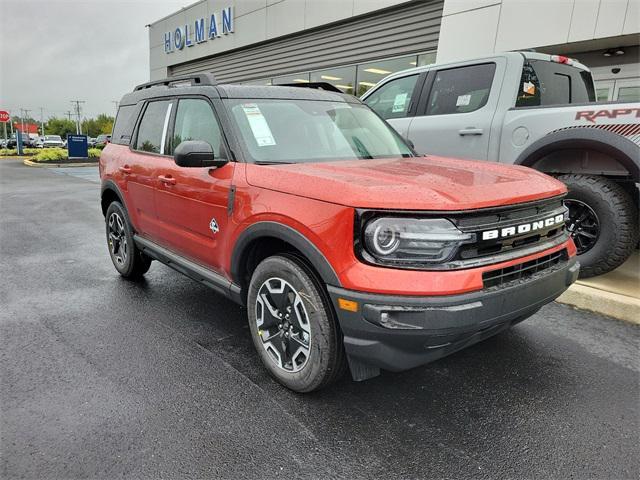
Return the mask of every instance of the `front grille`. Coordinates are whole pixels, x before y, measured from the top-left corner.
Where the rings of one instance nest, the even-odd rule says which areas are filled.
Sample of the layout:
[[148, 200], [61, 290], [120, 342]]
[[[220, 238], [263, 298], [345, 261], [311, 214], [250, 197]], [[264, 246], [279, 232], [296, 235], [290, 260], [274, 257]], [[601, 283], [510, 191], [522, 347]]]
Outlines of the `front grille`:
[[568, 255], [566, 250], [562, 250], [530, 261], [496, 270], [494, 270], [483, 273], [483, 285], [485, 289], [500, 287], [504, 287], [509, 285], [528, 280], [535, 275], [562, 265], [568, 260]]
[[472, 232], [476, 234], [476, 240], [473, 244], [463, 245], [458, 251], [455, 260], [464, 261], [489, 257], [495, 257], [522, 249], [559, 240], [565, 233], [565, 225], [557, 223], [508, 236], [500, 236], [496, 238], [483, 239], [483, 233], [490, 230], [501, 232], [509, 227], [516, 228], [520, 225], [532, 225], [537, 221], [558, 215], [563, 215], [567, 211], [559, 197], [533, 204], [516, 206], [493, 212], [480, 212], [453, 219], [457, 227], [464, 232]]

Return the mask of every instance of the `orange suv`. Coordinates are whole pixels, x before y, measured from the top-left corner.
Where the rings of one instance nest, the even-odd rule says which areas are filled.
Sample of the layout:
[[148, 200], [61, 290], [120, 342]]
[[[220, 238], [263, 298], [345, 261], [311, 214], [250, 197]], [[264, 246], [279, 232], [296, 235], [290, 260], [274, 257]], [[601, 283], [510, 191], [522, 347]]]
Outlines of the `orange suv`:
[[219, 85], [211, 75], [195, 75], [142, 84], [122, 98], [111, 141], [101, 156], [102, 201], [108, 247], [115, 267], [123, 277], [139, 278], [155, 259], [245, 306], [254, 345], [266, 369], [286, 387], [303, 393], [329, 385], [348, 368], [356, 381], [379, 375], [380, 369], [399, 371], [425, 364], [498, 333], [527, 318], [563, 292], [577, 277], [576, 249], [565, 228], [564, 184], [529, 168], [417, 155], [393, 129], [356, 98], [333, 91], [330, 85], [314, 83], [313, 88]]

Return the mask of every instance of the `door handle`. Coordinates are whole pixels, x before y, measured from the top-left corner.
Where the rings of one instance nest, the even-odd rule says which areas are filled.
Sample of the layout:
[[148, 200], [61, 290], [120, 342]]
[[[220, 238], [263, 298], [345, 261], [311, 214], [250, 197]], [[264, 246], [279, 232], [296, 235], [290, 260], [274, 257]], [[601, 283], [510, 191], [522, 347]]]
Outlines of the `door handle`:
[[175, 185], [176, 183], [176, 179], [169, 175], [165, 176], [166, 175], [159, 175], [158, 178], [160, 181], [161, 182], [166, 185]]
[[471, 127], [467, 127], [469, 128], [462, 129], [458, 131], [460, 136], [473, 135], [482, 135], [483, 133], [483, 129], [479, 128]]
[[119, 171], [124, 174], [126, 175], [131, 174], [132, 170], [130, 166], [129, 165], [125, 165], [120, 167], [119, 166]]

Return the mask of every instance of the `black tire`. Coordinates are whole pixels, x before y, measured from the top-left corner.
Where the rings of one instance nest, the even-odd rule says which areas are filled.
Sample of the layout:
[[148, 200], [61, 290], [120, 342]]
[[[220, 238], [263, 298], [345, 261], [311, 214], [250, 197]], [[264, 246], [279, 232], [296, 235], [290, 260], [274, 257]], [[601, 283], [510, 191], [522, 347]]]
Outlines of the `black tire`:
[[576, 216], [576, 210], [581, 208], [587, 212], [581, 215], [595, 214], [597, 221], [597, 234], [595, 241], [580, 243], [589, 237], [579, 238], [578, 223], [569, 221], [568, 228], [573, 229], [572, 234], [579, 250], [578, 259], [581, 265], [580, 277], [585, 278], [603, 274], [615, 269], [627, 260], [638, 243], [638, 211], [629, 193], [616, 183], [609, 179], [600, 176], [569, 174], [558, 177], [568, 186], [569, 192], [566, 198], [566, 203], [570, 210], [570, 216]]
[[[292, 255], [284, 254], [267, 258], [260, 263], [252, 275], [247, 298], [248, 321], [254, 345], [264, 366], [276, 380], [291, 390], [298, 392], [310, 392], [326, 387], [341, 377], [346, 370], [346, 362], [342, 342], [342, 337], [333, 308], [325, 290], [315, 274], [302, 260]], [[300, 315], [291, 320], [291, 327], [287, 328], [289, 317], [279, 324], [276, 315], [269, 316], [269, 308], [264, 306], [266, 300], [286, 313], [286, 305], [294, 301], [301, 308]], [[285, 289], [287, 283], [292, 291], [281, 295], [282, 303], [266, 289], [274, 287]], [[301, 317], [306, 319], [308, 333], [306, 354], [303, 339], [305, 332], [302, 328]], [[260, 316], [264, 322], [258, 328], [258, 315], [261, 309], [265, 312]], [[305, 357], [302, 365], [296, 364], [296, 359], [301, 356]], [[267, 294], [268, 300], [261, 296], [261, 305], [258, 304], [259, 293]], [[284, 348], [287, 343], [293, 347]], [[285, 339], [286, 331], [290, 335]], [[287, 364], [287, 358], [292, 360]]]
[[152, 261], [148, 256], [144, 254], [137, 248], [133, 239], [133, 230], [129, 221], [125, 210], [119, 202], [113, 201], [108, 208], [105, 217], [107, 244], [111, 259], [117, 271], [125, 278], [137, 279], [142, 277], [149, 269]]

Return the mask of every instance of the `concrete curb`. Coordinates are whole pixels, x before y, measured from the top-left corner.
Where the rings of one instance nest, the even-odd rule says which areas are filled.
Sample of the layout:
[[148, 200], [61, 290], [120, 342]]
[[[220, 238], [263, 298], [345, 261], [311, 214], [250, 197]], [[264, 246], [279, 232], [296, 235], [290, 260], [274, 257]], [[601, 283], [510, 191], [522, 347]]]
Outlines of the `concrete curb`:
[[565, 304], [625, 321], [635, 324], [640, 325], [640, 299], [621, 294], [598, 289], [578, 282], [570, 287], [567, 291], [555, 301]]
[[82, 167], [97, 166], [99, 162], [86, 162], [54, 164], [48, 164], [44, 162], [42, 163], [32, 161], [27, 158], [23, 158], [23, 164], [27, 166], [33, 167], [44, 168], [57, 168], [78, 167]]

